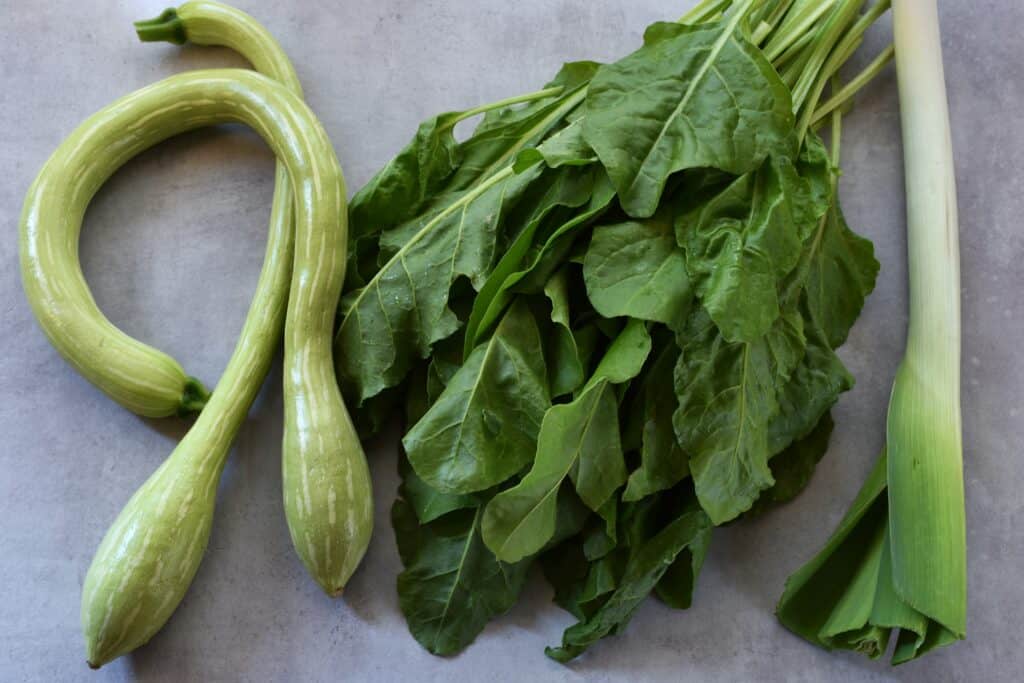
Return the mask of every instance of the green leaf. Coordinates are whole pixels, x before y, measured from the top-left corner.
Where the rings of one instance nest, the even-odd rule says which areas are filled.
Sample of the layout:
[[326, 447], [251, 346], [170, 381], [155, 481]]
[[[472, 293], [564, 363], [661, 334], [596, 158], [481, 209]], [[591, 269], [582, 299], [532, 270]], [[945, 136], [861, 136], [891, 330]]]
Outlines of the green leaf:
[[424, 525], [452, 511], [468, 508], [474, 508], [478, 506], [479, 500], [477, 496], [465, 494], [460, 495], [440, 492], [428, 485], [416, 475], [405, 456], [399, 456], [399, 472], [403, 482], [398, 493], [412, 508], [418, 521]]
[[[436, 401], [461, 367], [463, 363], [462, 350], [462, 341], [458, 334], [436, 343], [430, 361], [427, 366], [426, 389], [428, 404], [427, 408]], [[420, 419], [409, 422], [413, 424]]]
[[596, 154], [583, 137], [583, 128], [582, 119], [577, 119], [560, 131], [545, 140], [538, 146], [525, 149], [517, 156], [514, 166], [515, 172], [520, 172], [539, 162], [544, 162], [548, 167], [553, 168], [564, 166], [580, 166], [587, 165], [597, 162]]
[[568, 287], [568, 270], [564, 268], [552, 276], [544, 288], [544, 293], [551, 305], [551, 320], [554, 324], [547, 340], [547, 362], [549, 382], [552, 397], [559, 397], [575, 391], [586, 379], [586, 367], [571, 326]]
[[631, 318], [612, 341], [584, 389], [589, 388], [605, 380], [613, 384], [620, 384], [637, 376], [641, 371], [651, 350], [652, 344], [650, 335], [644, 322]]
[[643, 323], [632, 319], [609, 347], [587, 385], [571, 403], [551, 406], [544, 415], [532, 468], [517, 485], [496, 495], [488, 505], [484, 516], [483, 536], [489, 548], [504, 561], [515, 561], [538, 552], [549, 541], [555, 530], [558, 492], [567, 478], [571, 480], [577, 493], [591, 510], [598, 511], [627, 478], [620, 440], [617, 398], [611, 384], [623, 382], [639, 374], [650, 351], [651, 341]]
[[396, 498], [392, 505], [391, 512], [391, 521], [400, 558], [404, 565], [410, 564], [418, 553], [420, 540], [420, 523], [411, 505], [402, 498]]
[[656, 585], [654, 591], [658, 598], [667, 605], [675, 609], [687, 609], [691, 606], [697, 578], [702, 568], [710, 543], [713, 527], [709, 525], [697, 534], [694, 539], [676, 558]]
[[364, 287], [345, 296], [341, 306], [343, 313], [334, 342], [335, 363], [341, 385], [350, 388], [360, 402], [401, 381], [417, 359], [429, 356], [433, 344], [453, 334], [461, 323], [448, 305], [450, 292], [457, 278], [466, 277], [477, 286], [481, 285], [492, 264], [498, 232], [504, 217], [536, 176], [532, 171], [519, 176], [499, 174], [470, 191], [460, 194], [428, 219], [416, 222], [412, 230], [395, 228], [403, 233], [401, 246]]
[[477, 343], [500, 317], [517, 292], [534, 293], [541, 290], [553, 273], [563, 265], [563, 258], [579, 230], [601, 215], [613, 200], [614, 194], [606, 175], [600, 170], [583, 172], [578, 170], [559, 172], [575, 174], [592, 173], [593, 183], [590, 199], [586, 206], [555, 228], [539, 247], [534, 242], [542, 236], [536, 233], [541, 224], [534, 226], [534, 232], [522, 231], [491, 273], [476, 297], [467, 327], [467, 340]]
[[894, 578], [887, 489], [887, 459], [884, 450], [875, 467], [835, 532], [820, 552], [786, 581], [786, 588], [777, 608], [777, 615], [784, 626], [802, 637], [827, 649], [851, 649], [877, 659], [886, 652], [893, 630], [898, 631], [893, 659], [894, 664], [905, 662], [962, 637], [916, 610], [902, 598]]
[[778, 412], [777, 394], [801, 358], [804, 342], [801, 317], [792, 311], [779, 318], [765, 337], [753, 343], [734, 343], [726, 341], [706, 313], [701, 310], [692, 315], [685, 331], [679, 335], [681, 354], [675, 375], [675, 386], [679, 404], [673, 419], [676, 434], [682, 448], [691, 455], [690, 468], [701, 505], [717, 526], [748, 510], [761, 491], [774, 484], [768, 465], [770, 454], [768, 440], [769, 427]]
[[521, 151], [537, 144], [566, 124], [566, 117], [579, 107], [584, 89], [599, 66], [592, 62], [566, 63], [545, 87], [561, 86], [563, 90], [557, 96], [488, 112], [469, 138], [460, 144], [461, 162], [452, 177], [447, 191], [460, 191], [480, 182], [502, 169], [511, 167]]
[[646, 30], [644, 47], [619, 61], [600, 68], [588, 87], [583, 134], [609, 173], [624, 210], [632, 217], [648, 217], [654, 214], [669, 175], [688, 168], [711, 167], [738, 175], [755, 170], [770, 153], [790, 154], [793, 147], [793, 117], [790, 93], [759, 49], [749, 44], [736, 30], [740, 12], [723, 21], [692, 26], [657, 22]]
[[590, 568], [590, 563], [584, 554], [582, 545], [578, 539], [570, 539], [544, 552], [540, 557], [541, 565], [544, 575], [554, 592], [554, 602], [580, 620], [585, 619], [586, 615], [582, 610], [579, 599]]
[[654, 360], [644, 374], [642, 387], [636, 401], [643, 406], [641, 429], [641, 464], [630, 476], [622, 498], [626, 502], [637, 501], [659, 491], [669, 489], [689, 474], [689, 465], [687, 456], [677, 441], [673, 425], [673, 415], [679, 404], [671, 381], [667, 381], [678, 361], [680, 351], [672, 339], [662, 344]]
[[706, 543], [704, 536], [710, 527], [710, 521], [703, 512], [692, 506], [650, 539], [636, 546], [631, 552], [621, 579], [615, 590], [596, 612], [565, 631], [560, 648], [546, 648], [546, 654], [557, 661], [566, 662], [576, 657], [599, 639], [620, 631], [626, 625], [641, 602], [655, 587], [679, 554], [693, 543]]
[[400, 541], [405, 568], [397, 580], [399, 604], [414, 638], [432, 654], [451, 655], [461, 650], [474, 640], [489, 620], [507, 611], [515, 602], [524, 584], [528, 567], [528, 563], [510, 565], [498, 561], [484, 546], [479, 533], [480, 509], [453, 512], [433, 522], [415, 527], [407, 524], [408, 510], [396, 500], [399, 523], [395, 524], [396, 533], [417, 535], [415, 540]]
[[[822, 193], [809, 181], [799, 176], [793, 164], [787, 158], [771, 157], [758, 169], [737, 179], [717, 195], [697, 206], [688, 208], [676, 221], [677, 239], [686, 248], [686, 266], [699, 297], [725, 338], [730, 341], [752, 342], [763, 336], [780, 314], [779, 289], [784, 279], [799, 263], [805, 239], [812, 233], [828, 206], [827, 201], [816, 202]], [[817, 183], [828, 187], [829, 177], [818, 175]]]
[[693, 297], [682, 250], [677, 246], [670, 215], [664, 212], [653, 218], [595, 227], [584, 261], [583, 273], [589, 299], [596, 310], [604, 317], [626, 316], [663, 323], [678, 329], [684, 322]]
[[510, 217], [510, 222], [521, 225], [516, 237], [482, 285], [475, 299], [466, 327], [464, 352], [468, 354], [491, 328], [512, 298], [510, 294], [502, 298], [498, 308], [488, 315], [493, 300], [500, 295], [505, 282], [519, 267], [532, 245], [537, 230], [548, 221], [554, 220], [557, 225], [578, 218], [578, 209], [590, 202], [594, 188], [594, 174], [591, 170], [564, 169], [557, 171], [549, 171], [542, 180], [535, 184], [523, 203], [526, 209], [520, 216]]
[[431, 487], [447, 493], [472, 493], [500, 484], [528, 464], [535, 448], [538, 430], [549, 400], [541, 339], [532, 315], [525, 304], [518, 303], [512, 306], [488, 342], [475, 348], [421, 420], [408, 431], [403, 440], [410, 462], [418, 475]]
[[851, 327], [859, 316], [866, 298], [873, 290], [880, 265], [875, 258], [872, 242], [854, 233], [848, 226], [844, 218], [836, 196], [827, 214], [813, 235], [812, 244], [807, 256], [806, 295], [811, 318], [824, 330], [829, 346], [834, 349], [844, 344]]
[[777, 396], [779, 412], [770, 424], [768, 434], [768, 449], [771, 454], [778, 453], [795, 441], [810, 433], [836, 402], [840, 394], [852, 388], [854, 380], [833, 350], [829, 347], [823, 332], [811, 321], [804, 317], [806, 346], [803, 358], [791, 374], [789, 381], [782, 387]]
[[748, 517], [764, 513], [781, 504], [789, 502], [802, 492], [807, 485], [818, 463], [826, 453], [834, 424], [830, 412], [825, 412], [810, 432], [790, 445], [771, 459], [770, 464], [771, 473], [775, 482], [772, 487], [764, 491], [748, 512]]
[[382, 232], [411, 219], [427, 207], [435, 195], [441, 191], [461, 161], [461, 153], [452, 132], [462, 112], [446, 112], [428, 119], [420, 124], [412, 141], [380, 170], [353, 197], [349, 205], [349, 234], [350, 250], [346, 289], [362, 286], [375, 270], [375, 264], [368, 256], [373, 256], [374, 239]]
[[606, 556], [618, 545], [618, 501], [615, 495], [609, 497], [597, 511], [597, 517], [592, 519], [595, 523], [592, 529], [587, 532], [584, 539], [584, 553], [589, 560], [594, 561]]
[[454, 126], [472, 111], [445, 112], [421, 123], [412, 141], [355, 194], [349, 206], [350, 265], [347, 271], [346, 291], [364, 286], [377, 270], [375, 242], [377, 237], [404, 225], [413, 225], [436, 216], [446, 205], [513, 162], [520, 151], [537, 142], [561, 124], [565, 116], [579, 106], [579, 89], [590, 80], [598, 65], [592, 61], [565, 64], [548, 86], [562, 86], [560, 95], [534, 100], [522, 106], [487, 109], [483, 120], [471, 137], [461, 144], [454, 139]]
[[582, 86], [589, 82], [600, 66], [598, 62], [588, 61], [565, 62], [557, 74], [544, 87], [562, 86], [564, 90], [554, 99], [538, 100], [519, 105], [490, 110], [485, 113], [482, 120], [474, 132], [474, 136], [496, 129], [508, 129], [524, 121], [536, 121], [538, 112], [550, 112], [551, 104], [556, 101], [560, 103]]
[[407, 387], [401, 385], [387, 389], [350, 411], [359, 438], [364, 441], [378, 434], [388, 425], [402, 403], [403, 395], [407, 393]]
[[515, 562], [539, 551], [555, 533], [558, 491], [565, 480], [572, 479], [580, 496], [591, 509], [598, 510], [626, 478], [625, 467], [619, 441], [617, 405], [611, 386], [606, 382], [601, 382], [586, 391], [572, 403], [552, 406], [544, 416], [537, 445], [537, 454], [532, 469], [517, 485], [496, 495], [487, 506], [483, 520], [483, 537], [488, 547], [502, 560]]

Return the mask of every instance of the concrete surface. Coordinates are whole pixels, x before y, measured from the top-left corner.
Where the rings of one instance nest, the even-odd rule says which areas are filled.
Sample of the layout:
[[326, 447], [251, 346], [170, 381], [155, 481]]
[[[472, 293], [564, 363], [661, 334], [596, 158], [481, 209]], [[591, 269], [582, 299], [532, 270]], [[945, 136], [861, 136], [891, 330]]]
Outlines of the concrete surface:
[[[889, 383], [901, 352], [906, 318], [904, 217], [895, 78], [889, 70], [863, 94], [846, 125], [843, 194], [849, 222], [874, 240], [883, 267], [879, 284], [842, 354], [859, 383], [839, 404], [834, 445], [805, 496], [756, 523], [738, 525], [718, 532], [691, 611], [680, 614], [649, 600], [623, 636], [605, 641], [567, 669], [541, 653], [571, 621], [536, 577], [518, 606], [494, 624], [462, 655], [446, 661], [425, 653], [408, 634], [397, 606], [393, 582], [400, 567], [387, 517], [395, 486], [395, 433], [369, 446], [375, 478], [377, 534], [343, 601], [331, 602], [308, 579], [291, 549], [281, 508], [278, 456], [282, 413], [278, 364], [244, 428], [224, 476], [209, 552], [181, 608], [151, 644], [93, 674], [85, 667], [78, 619], [81, 581], [100, 538], [123, 504], [173, 447], [184, 424], [141, 420], [110, 401], [77, 375], [46, 342], [24, 301], [17, 261], [17, 220], [25, 190], [53, 148], [85, 117], [117, 97], [172, 73], [202, 66], [242, 64], [228, 51], [136, 44], [130, 22], [162, 10], [162, 2], [2, 1], [0, 5], [0, 137], [2, 238], [0, 244], [0, 521], [0, 680], [291, 681], [591, 680], [810, 681], [1018, 681], [1024, 660], [1018, 641], [1024, 610], [1024, 460], [1021, 456], [1024, 317], [1024, 187], [1021, 176], [1024, 47], [1015, 28], [1024, 24], [1024, 5], [1017, 0], [942, 3], [961, 207], [964, 332], [963, 393], [970, 558], [969, 640], [896, 670], [847, 654], [829, 655], [784, 632], [771, 613], [786, 576], [818, 549], [846, 508], [881, 447]], [[399, 149], [421, 119], [439, 110], [461, 108], [534, 89], [568, 59], [611, 59], [634, 49], [647, 22], [679, 16], [690, 2], [590, 0], [370, 0], [285, 2], [238, 0], [277, 35], [295, 63], [311, 104], [331, 134], [353, 189]], [[80, 254], [98, 304], [117, 325], [181, 359], [190, 371], [213, 383], [230, 354], [261, 265], [274, 162], [262, 142], [244, 130], [199, 131], [160, 146], [127, 165], [94, 199], [83, 230]], [[884, 25], [868, 41], [871, 54], [889, 38]]]

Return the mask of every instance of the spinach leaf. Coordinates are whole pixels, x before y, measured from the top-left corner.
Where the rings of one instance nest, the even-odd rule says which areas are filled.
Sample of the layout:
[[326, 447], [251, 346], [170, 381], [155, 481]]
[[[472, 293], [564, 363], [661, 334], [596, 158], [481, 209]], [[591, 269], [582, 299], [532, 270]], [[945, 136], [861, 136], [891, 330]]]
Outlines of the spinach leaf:
[[399, 604], [414, 638], [430, 652], [439, 655], [455, 654], [472, 642], [490, 619], [507, 611], [515, 602], [524, 584], [528, 567], [528, 563], [510, 564], [499, 562], [484, 545], [479, 535], [480, 508], [453, 512], [427, 524], [418, 524], [410, 506], [398, 498], [393, 508], [392, 517], [405, 569], [399, 574], [397, 582]]
[[682, 250], [677, 246], [670, 213], [662, 212], [650, 219], [595, 227], [584, 261], [583, 273], [589, 299], [598, 313], [605, 317], [625, 316], [664, 323], [676, 328], [683, 324], [693, 297]]
[[412, 141], [353, 196], [349, 206], [350, 255], [346, 291], [365, 286], [376, 271], [374, 242], [377, 237], [404, 224], [413, 224], [416, 217], [428, 220], [442, 210], [445, 204], [458, 199], [458, 193], [468, 191], [511, 162], [521, 150], [537, 142], [559, 125], [564, 116], [578, 106], [580, 88], [590, 80], [598, 65], [592, 61], [565, 64], [548, 86], [560, 86], [564, 89], [557, 95], [532, 101], [524, 106], [488, 109], [473, 137], [459, 144], [454, 137], [454, 126], [476, 110], [446, 112], [421, 123]]
[[713, 527], [709, 524], [699, 532], [688, 546], [675, 558], [656, 585], [654, 591], [656, 595], [663, 603], [675, 609], [688, 609], [691, 605], [697, 578], [702, 568], [710, 543]]
[[716, 525], [730, 520], [749, 508], [760, 492], [774, 483], [768, 465], [769, 456], [768, 437], [769, 427], [778, 412], [777, 393], [801, 358], [805, 342], [802, 330], [802, 318], [794, 311], [783, 313], [765, 337], [753, 343], [735, 343], [725, 340], [705, 311], [699, 310], [691, 316], [686, 329], [679, 337], [681, 352], [675, 375], [675, 386], [680, 405], [674, 415], [675, 432], [683, 449], [691, 454], [690, 468], [701, 505]]
[[588, 87], [583, 122], [583, 135], [610, 174], [624, 209], [630, 216], [644, 218], [654, 214], [670, 174], [689, 168], [711, 167], [739, 175], [756, 169], [769, 154], [789, 155], [795, 152], [791, 95], [763, 54], [736, 32], [739, 13], [720, 22], [689, 26], [656, 22], [645, 33], [644, 46], [629, 56], [599, 69]]
[[854, 380], [833, 350], [829, 347], [823, 331], [804, 315], [804, 328], [806, 346], [804, 356], [793, 371], [788, 382], [780, 388], [777, 398], [780, 409], [768, 428], [768, 452], [774, 455], [795, 441], [810, 433], [838, 399], [839, 395], [852, 387]]
[[349, 205], [349, 263], [346, 273], [346, 290], [363, 286], [376, 269], [374, 244], [381, 232], [410, 220], [424, 210], [442, 190], [461, 160], [460, 150], [452, 132], [455, 125], [461, 118], [463, 112], [446, 112], [428, 119], [420, 124], [412, 141], [379, 171], [353, 197]]
[[477, 347], [453, 376], [437, 400], [403, 438], [403, 443], [414, 470], [429, 486], [446, 493], [472, 493], [500, 484], [528, 464], [535, 448], [538, 430], [549, 401], [543, 350], [537, 326], [526, 304], [519, 302], [511, 307], [488, 342]]
[[616, 335], [601, 359], [584, 389], [589, 388], [603, 381], [613, 384], [620, 384], [638, 376], [651, 350], [652, 343], [650, 335], [644, 322], [630, 318]]
[[583, 135], [582, 119], [577, 119], [557, 133], [548, 138], [536, 147], [527, 148], [518, 154], [514, 166], [515, 172], [521, 172], [536, 163], [543, 161], [548, 167], [555, 168], [563, 166], [579, 166], [592, 164], [598, 161], [596, 154], [586, 141]]
[[564, 268], [552, 276], [544, 288], [544, 293], [551, 305], [551, 312], [550, 316], [553, 326], [547, 342], [547, 361], [549, 384], [553, 398], [569, 394], [581, 386], [586, 378], [585, 359], [581, 353], [571, 326], [568, 287], [568, 270]]
[[573, 169], [548, 171], [544, 181], [536, 184], [535, 196], [527, 198], [525, 215], [515, 221], [524, 226], [516, 232], [516, 237], [482, 285], [474, 301], [465, 332], [465, 351], [467, 355], [489, 330], [511, 299], [511, 293], [500, 301], [500, 307], [490, 311], [493, 301], [500, 293], [506, 279], [517, 269], [531, 246], [536, 232], [546, 220], [554, 218], [559, 223], [578, 218], [576, 211], [566, 217], [559, 209], [564, 208], [577, 209], [591, 200], [594, 187], [594, 174], [589, 170], [581, 172]]
[[[706, 535], [710, 528], [710, 521], [705, 513], [691, 504], [686, 510], [650, 539], [631, 547], [625, 569], [613, 593], [596, 611], [565, 631], [561, 647], [545, 649], [546, 654], [557, 661], [566, 662], [576, 657], [599, 639], [617, 632], [624, 628], [641, 602], [655, 587], [668, 569], [683, 550], [696, 543], [706, 548]], [[695, 555], [703, 557], [704, 551], [699, 549]]]
[[873, 290], [879, 269], [871, 241], [856, 234], [847, 225], [836, 194], [827, 214], [812, 237], [811, 248], [807, 252], [806, 296], [810, 316], [825, 333], [829, 346], [834, 349], [844, 344], [851, 327], [858, 317], [868, 294]]
[[[556, 269], [562, 265], [560, 258], [545, 258], [556, 249], [571, 246], [571, 241], [578, 229], [588, 224], [604, 212], [615, 196], [606, 175], [598, 169], [575, 173], [589, 174], [593, 184], [589, 202], [574, 216], [566, 220], [557, 227], [541, 248], [536, 249], [534, 244], [536, 231], [543, 226], [539, 223], [521, 232], [480, 289], [467, 324], [467, 343], [478, 343], [502, 313], [517, 292], [533, 293], [540, 290]], [[527, 284], [523, 280], [533, 280]]]
[[555, 530], [558, 492], [564, 481], [571, 477], [580, 496], [592, 510], [599, 508], [626, 478], [618, 431], [617, 406], [613, 392], [608, 382], [602, 382], [588, 390], [572, 403], [552, 406], [545, 414], [538, 439], [536, 459], [532, 468], [519, 484], [496, 495], [488, 505], [483, 518], [483, 539], [495, 555], [505, 561], [516, 561], [536, 553], [548, 542]]
[[667, 381], [678, 361], [679, 351], [673, 338], [659, 343], [660, 348], [652, 363], [644, 373], [640, 392], [634, 401], [642, 408], [642, 419], [640, 423], [641, 465], [631, 473], [622, 498], [625, 502], [637, 501], [659, 491], [669, 489], [689, 474], [688, 457], [678, 443], [673, 426], [673, 415], [679, 404], [671, 381]]
[[598, 512], [627, 477], [619, 436], [618, 403], [612, 384], [625, 381], [639, 373], [650, 350], [650, 339], [642, 322], [633, 320], [610, 346], [583, 391], [571, 403], [551, 406], [544, 415], [532, 468], [517, 485], [496, 495], [487, 506], [483, 521], [483, 537], [487, 545], [501, 560], [514, 561], [536, 553], [549, 541], [555, 530], [558, 491], [569, 478], [581, 499], [594, 511]]
[[587, 559], [594, 561], [606, 556], [615, 548], [618, 542], [618, 504], [617, 495], [609, 497], [597, 511], [597, 517], [592, 520], [596, 523], [585, 535], [583, 548]]
[[792, 162], [787, 158], [770, 157], [760, 168], [737, 179], [716, 196], [684, 212], [676, 222], [677, 238], [686, 250], [686, 267], [694, 283], [698, 296], [727, 341], [753, 342], [763, 336], [780, 314], [779, 289], [784, 279], [799, 263], [804, 243], [828, 207], [827, 201], [815, 202], [822, 194], [820, 186], [829, 187], [827, 171], [812, 175], [814, 183], [800, 176]]
[[401, 246], [365, 286], [346, 295], [341, 304], [342, 316], [334, 342], [335, 363], [341, 385], [350, 387], [360, 402], [401, 381], [417, 359], [427, 357], [434, 343], [452, 335], [461, 323], [448, 305], [449, 295], [456, 278], [466, 277], [477, 286], [481, 286], [492, 264], [501, 221], [538, 174], [540, 169], [519, 175], [497, 175], [472, 190], [459, 195], [427, 220], [416, 220], [415, 229], [395, 228], [403, 234]]
[[818, 463], [827, 451], [829, 440], [834, 425], [830, 412], [825, 412], [811, 431], [805, 436], [795, 441], [771, 459], [770, 468], [775, 483], [769, 489], [765, 490], [746, 514], [749, 517], [761, 514], [781, 504], [791, 501], [805, 488]]
[[399, 471], [402, 481], [399, 494], [412, 508], [418, 521], [422, 524], [428, 523], [452, 511], [478, 507], [479, 497], [469, 494], [457, 494], [443, 493], [431, 487], [418, 477], [405, 456], [399, 456]]
[[[548, 88], [560, 86], [564, 89], [553, 99], [536, 100], [529, 103], [488, 110], [473, 133], [473, 137], [498, 129], [518, 128], [518, 124], [524, 121], [532, 121], [532, 127], [536, 127], [539, 112], [549, 116], [553, 104], [559, 104], [589, 82], [600, 66], [596, 61], [585, 61], [565, 62], [554, 77], [543, 87]], [[538, 138], [539, 130], [529, 139], [535, 142]], [[571, 112], [566, 117], [571, 116]]]
[[487, 111], [471, 137], [458, 145], [458, 162], [443, 190], [436, 193], [441, 199], [446, 194], [463, 191], [481, 183], [495, 173], [512, 165], [521, 151], [539, 143], [566, 123], [566, 117], [580, 106], [583, 90], [589, 82], [599, 65], [593, 62], [574, 62], [565, 64], [551, 81], [545, 85], [545, 89], [560, 85], [562, 89], [557, 95], [536, 100], [521, 106], [512, 106]]

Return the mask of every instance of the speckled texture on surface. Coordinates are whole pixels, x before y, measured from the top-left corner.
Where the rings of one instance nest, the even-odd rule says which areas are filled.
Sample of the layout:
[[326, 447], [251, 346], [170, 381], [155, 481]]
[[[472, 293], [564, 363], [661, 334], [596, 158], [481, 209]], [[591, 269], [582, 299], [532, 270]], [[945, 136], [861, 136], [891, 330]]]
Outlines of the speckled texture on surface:
[[[692, 610], [678, 613], [649, 600], [622, 636], [604, 641], [567, 669], [542, 655], [570, 622], [537, 576], [512, 612], [491, 625], [463, 655], [445, 660], [426, 654], [407, 633], [393, 589], [399, 563], [386, 515], [395, 490], [395, 433], [368, 446], [375, 478], [377, 532], [366, 560], [340, 602], [327, 600], [305, 574], [290, 545], [280, 500], [281, 397], [278, 363], [244, 427], [224, 475], [210, 547], [194, 584], [168, 626], [147, 647], [92, 674], [85, 667], [78, 618], [81, 581], [103, 533], [132, 492], [172, 449], [184, 423], [138, 419], [110, 401], [77, 375], [48, 345], [24, 301], [17, 261], [17, 222], [23, 195], [49, 153], [81, 120], [118, 96], [180, 70], [243, 63], [228, 51], [136, 43], [130, 21], [159, 13], [160, 0], [4, 2], [0, 2], [0, 160], [5, 172], [0, 188], [0, 383], [6, 394], [0, 405], [0, 680], [502, 681], [623, 680], [764, 681], [1018, 681], [1024, 659], [1018, 639], [1024, 613], [1024, 460], [1021, 456], [1024, 317], [1024, 190], [1019, 160], [1024, 158], [1024, 48], [1017, 35], [1024, 18], [1020, 0], [942, 1], [945, 55], [957, 161], [961, 217], [964, 327], [963, 392], [970, 561], [969, 639], [902, 668], [817, 650], [782, 629], [771, 614], [785, 577], [822, 545], [862, 482], [881, 445], [889, 383], [902, 349], [907, 306], [901, 163], [895, 76], [890, 69], [868, 89], [845, 124], [843, 197], [850, 224], [874, 240], [882, 266], [879, 285], [841, 354], [859, 382], [837, 407], [834, 445], [802, 498], [759, 521], [717, 531]], [[331, 135], [353, 189], [406, 142], [421, 119], [440, 110], [463, 108], [536, 88], [566, 59], [612, 59], [635, 48], [648, 22], [678, 17], [692, 2], [587, 0], [368, 0], [238, 1], [272, 30], [292, 57], [310, 102]], [[272, 191], [273, 158], [255, 135], [235, 128], [196, 132], [162, 145], [129, 164], [98, 194], [87, 215], [80, 246], [85, 272], [101, 308], [116, 324], [182, 360], [188, 370], [213, 384], [232, 350], [260, 268]], [[889, 39], [885, 24], [872, 33], [865, 56]]]

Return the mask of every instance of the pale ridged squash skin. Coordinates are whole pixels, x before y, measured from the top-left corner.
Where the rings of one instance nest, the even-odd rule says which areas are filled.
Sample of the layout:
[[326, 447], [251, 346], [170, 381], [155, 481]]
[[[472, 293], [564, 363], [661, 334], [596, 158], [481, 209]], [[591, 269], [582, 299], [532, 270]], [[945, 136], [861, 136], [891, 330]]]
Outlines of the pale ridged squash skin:
[[[346, 241], [345, 236], [331, 243], [309, 242], [307, 252], [298, 256], [311, 266], [295, 275], [291, 287], [292, 305], [303, 310], [323, 311], [323, 316], [312, 321], [290, 320], [286, 330], [284, 390], [286, 415], [282, 456], [283, 496], [289, 530], [297, 552], [310, 574], [329, 595], [338, 595], [365, 553], [372, 529], [372, 501], [370, 475], [359, 439], [345, 408], [323, 411], [318, 406], [335, 403], [337, 390], [329, 342], [333, 329], [333, 318], [345, 266]], [[236, 9], [215, 1], [188, 2], [174, 11], [190, 43], [227, 46], [243, 54], [257, 69], [301, 95], [298, 79], [282, 49], [259, 23]], [[313, 275], [322, 279], [327, 272], [338, 279], [337, 292], [333, 283], [330, 288], [312, 289], [301, 278]], [[288, 188], [287, 172], [279, 161], [275, 202]]]
[[[85, 162], [76, 155], [92, 158], [114, 153], [120, 161], [174, 134], [215, 123], [238, 122], [248, 124], [264, 137], [286, 168], [295, 190], [296, 251], [286, 321], [286, 457], [302, 463], [342, 462], [354, 473], [354, 483], [363, 483], [366, 464], [359, 447], [335, 439], [350, 422], [334, 378], [330, 349], [333, 311], [342, 283], [346, 229], [344, 181], [326, 134], [300, 98], [266, 77], [245, 70], [209, 70], [176, 75], [119, 100], [85, 122], [57, 151], [73, 164]], [[272, 348], [277, 330], [274, 325], [284, 294], [267, 301], [255, 301], [235, 351], [209, 403], [171, 456], [129, 501], [101, 544], [84, 582], [82, 617], [89, 662], [96, 667], [147, 642], [169, 618], [194, 576], [209, 537], [218, 478], [231, 444], [259, 388], [269, 357], [252, 349]], [[335, 489], [334, 520], [363, 522], [362, 510], [368, 505], [369, 488]], [[366, 545], [342, 549], [347, 557], [361, 558]], [[369, 535], [369, 529], [345, 537], [361, 539]], [[324, 547], [341, 542], [316, 539]], [[318, 440], [310, 429], [324, 429]], [[311, 485], [326, 481], [313, 475]]]
[[[36, 318], [47, 337], [60, 354], [83, 376], [121, 405], [138, 414], [149, 417], [162, 417], [200, 409], [207, 396], [205, 388], [196, 380], [187, 376], [181, 365], [168, 355], [123, 333], [100, 312], [84, 278], [78, 256], [80, 227], [89, 201], [105, 180], [120, 166], [144, 148], [138, 136], [125, 136], [117, 147], [98, 153], [65, 143], [51, 156], [30, 188], [24, 205], [20, 227], [20, 253], [23, 287]], [[91, 118], [86, 125], [103, 126], [102, 122]]]
[[[124, 407], [146, 417], [163, 417], [201, 410], [209, 395], [200, 381], [187, 375], [176, 359], [119, 331], [98, 309], [82, 273], [77, 251], [82, 219], [90, 199], [110, 175], [136, 152], [126, 149], [119, 155], [100, 155], [77, 167], [55, 154], [51, 157], [27, 195], [21, 225], [21, 260], [24, 288], [37, 319], [52, 344], [83, 376]], [[181, 37], [199, 45], [220, 45], [234, 49], [251, 62], [256, 69], [301, 96], [301, 85], [287, 56], [267, 30], [248, 15], [219, 2], [189, 2], [167, 17], [176, 24]], [[267, 251], [280, 257], [266, 259], [257, 298], [286, 290], [291, 271], [291, 251], [293, 244], [293, 206], [286, 169], [278, 162]], [[278, 335], [284, 323], [284, 305], [276, 321]], [[140, 30], [140, 38], [152, 40]]]
[[274, 80], [242, 70], [211, 70], [176, 76], [122, 98], [83, 123], [52, 155], [29, 193], [22, 224], [22, 257], [26, 290], [49, 337], [85, 376], [134, 412], [155, 416], [183, 410], [178, 378], [185, 377], [185, 399], [208, 398], [202, 386], [184, 374], [173, 359], [120, 333], [96, 308], [77, 262], [77, 236], [88, 200], [114, 171], [139, 152], [175, 134], [224, 121], [247, 123], [265, 138], [279, 159], [265, 264], [242, 333], [214, 396], [175, 451], [129, 501], [103, 539], [84, 582], [82, 620], [88, 663], [95, 668], [147, 642], [170, 617], [193, 579], [209, 539], [217, 486], [230, 446], [268, 370], [283, 327], [285, 334], [285, 437], [283, 447], [286, 511], [293, 540], [304, 564], [328, 593], [336, 596], [365, 553], [372, 527], [372, 497], [365, 457], [336, 384], [331, 347], [333, 317], [345, 271], [347, 220], [344, 179], [326, 134], [301, 99], [301, 89], [291, 64], [269, 33], [248, 15], [217, 2], [190, 2], [138, 27], [141, 38], [231, 46]]

